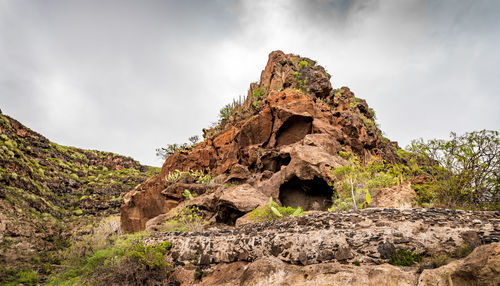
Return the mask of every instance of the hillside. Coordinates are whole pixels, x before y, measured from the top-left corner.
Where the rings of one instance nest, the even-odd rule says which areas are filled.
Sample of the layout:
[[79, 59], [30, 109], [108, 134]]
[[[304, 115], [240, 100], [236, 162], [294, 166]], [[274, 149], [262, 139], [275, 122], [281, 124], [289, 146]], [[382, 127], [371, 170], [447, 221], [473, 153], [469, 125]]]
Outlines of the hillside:
[[14, 119], [0, 113], [0, 263], [1, 271], [0, 282], [22, 270], [33, 269], [43, 274], [51, 271], [53, 266], [58, 263], [53, 252], [69, 245], [68, 239], [80, 228], [110, 214], [117, 213], [124, 194], [137, 185], [158, 172], [159, 169], [141, 165], [131, 158], [111, 153], [63, 146], [51, 142], [46, 138], [24, 126]]
[[[128, 158], [106, 153], [59, 146], [22, 126], [14, 120], [3, 116], [2, 130], [5, 195], [3, 201], [7, 222], [4, 233], [10, 235], [3, 252], [9, 266], [18, 263], [10, 245], [27, 245], [23, 258], [30, 258], [39, 274], [50, 274], [44, 282], [50, 285], [410, 285], [500, 285], [500, 196], [498, 191], [499, 145], [498, 132], [486, 130], [455, 138], [454, 142], [437, 141], [429, 145], [417, 142], [405, 151], [382, 134], [373, 109], [347, 87], [333, 88], [330, 73], [314, 61], [297, 55], [274, 51], [270, 55], [259, 82], [251, 83], [246, 99], [233, 101], [220, 110], [219, 121], [203, 131], [202, 142], [190, 137], [191, 144], [172, 144], [158, 150], [166, 158], [161, 170], [149, 169]], [[426, 150], [452, 145], [454, 150], [463, 149], [480, 169], [463, 169], [455, 158], [467, 163], [461, 152], [445, 157], [455, 169], [449, 169]], [[114, 215], [87, 229], [79, 227], [118, 211], [119, 205], [120, 227]], [[39, 279], [16, 275], [27, 284], [35, 284]], [[78, 234], [68, 241], [67, 233], [76, 230]], [[478, 173], [481, 180], [470, 181]]]

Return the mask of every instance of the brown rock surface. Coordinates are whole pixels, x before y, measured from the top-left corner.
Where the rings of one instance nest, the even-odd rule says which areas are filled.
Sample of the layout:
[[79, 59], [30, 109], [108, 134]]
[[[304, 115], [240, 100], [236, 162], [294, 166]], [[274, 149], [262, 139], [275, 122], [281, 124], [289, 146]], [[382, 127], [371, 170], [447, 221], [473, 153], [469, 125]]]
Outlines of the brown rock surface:
[[[205, 140], [191, 148], [171, 155], [163, 165], [161, 174], [151, 179], [128, 194], [121, 208], [123, 230], [128, 232], [142, 230], [149, 219], [166, 212], [174, 205], [167, 205], [166, 200], [183, 200], [172, 188], [165, 178], [176, 170], [210, 170], [213, 176], [218, 175], [221, 182], [228, 183], [247, 184], [266, 196], [271, 196], [280, 204], [296, 206], [300, 205], [307, 210], [325, 210], [330, 203], [333, 191], [328, 185], [331, 167], [346, 164], [345, 160], [337, 156], [338, 150], [353, 152], [365, 159], [374, 156], [390, 161], [394, 159], [395, 145], [383, 138], [374, 123], [374, 114], [364, 100], [356, 98], [348, 88], [333, 90], [330, 81], [330, 75], [312, 60], [276, 50], [269, 55], [269, 60], [261, 75], [260, 83], [251, 84], [248, 96], [237, 112], [224, 121], [219, 127], [204, 131]], [[233, 216], [241, 216], [248, 212], [248, 207], [237, 207]], [[220, 218], [219, 208], [211, 209], [213, 214]], [[219, 186], [220, 192], [225, 191]]]
[[446, 265], [436, 269], [424, 270], [419, 279], [418, 286], [424, 286], [430, 285], [437, 286], [449, 286], [450, 279], [454, 285], [461, 286], [472, 286], [476, 285], [487, 286], [495, 286], [500, 285], [500, 243], [492, 243], [492, 244], [481, 246], [475, 249], [470, 255], [463, 259], [454, 261]]
[[380, 209], [373, 208], [355, 212], [329, 213], [318, 213], [296, 218], [291, 218], [246, 225], [231, 229], [214, 229], [199, 233], [156, 233], [148, 239], [148, 245], [167, 240], [172, 242], [172, 251], [178, 261], [189, 262], [193, 257], [204, 258], [202, 264], [227, 263], [238, 261], [253, 261], [266, 256], [273, 256], [287, 263], [297, 265], [308, 265], [328, 262], [351, 263], [356, 259], [363, 264], [380, 264], [386, 262], [394, 250], [405, 249], [431, 256], [444, 253], [451, 255], [459, 246], [470, 243], [472, 233], [481, 245], [500, 241], [500, 212], [475, 212], [438, 209]]
[[401, 185], [395, 186], [391, 188], [385, 188], [381, 190], [375, 195], [373, 197], [373, 201], [372, 205], [377, 207], [384, 208], [408, 208], [412, 206], [415, 202], [417, 195], [415, 191], [411, 187], [409, 183], [406, 183]]
[[[500, 212], [475, 212], [433, 209], [369, 209], [356, 213], [319, 213], [302, 217], [254, 224], [232, 229], [216, 229], [195, 233], [169, 234], [157, 233], [147, 239], [146, 245], [168, 240], [172, 242], [169, 259], [183, 267], [178, 267], [170, 279], [184, 285], [412, 285], [416, 286], [439, 285], [450, 285], [448, 279], [452, 280], [453, 285], [499, 285], [500, 261]], [[468, 257], [455, 261], [436, 269], [427, 269], [420, 273], [418, 265], [399, 267], [387, 264], [392, 252], [402, 249], [410, 250], [431, 260], [438, 253], [451, 255], [462, 245], [469, 242], [472, 232], [480, 244]], [[204, 275], [198, 280], [193, 277], [202, 271]]]

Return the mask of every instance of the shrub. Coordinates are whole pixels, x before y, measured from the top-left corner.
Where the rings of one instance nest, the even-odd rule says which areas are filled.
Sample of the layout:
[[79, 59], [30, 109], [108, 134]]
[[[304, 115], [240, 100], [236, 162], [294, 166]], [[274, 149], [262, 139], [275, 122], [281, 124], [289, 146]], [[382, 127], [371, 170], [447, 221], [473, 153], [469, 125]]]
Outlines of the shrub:
[[210, 169], [208, 169], [207, 174], [200, 170], [193, 170], [189, 169], [186, 171], [175, 170], [174, 172], [170, 172], [166, 177], [165, 180], [169, 182], [174, 183], [179, 181], [184, 178], [185, 179], [191, 180], [197, 183], [208, 184], [209, 184], [212, 179], [215, 178], [210, 175]]
[[416, 262], [421, 262], [422, 260], [422, 255], [420, 254], [412, 253], [414, 252], [405, 249], [401, 249], [394, 253], [391, 257], [389, 261], [389, 264], [397, 266], [410, 266], [414, 264]]
[[177, 144], [176, 143], [172, 144], [167, 144], [167, 148], [157, 148], [156, 151], [156, 156], [164, 160], [165, 160], [176, 152], [184, 151], [188, 150], [198, 143], [199, 139], [199, 136], [195, 135], [190, 137], [187, 139], [191, 142], [189, 143]]
[[304, 60], [300, 61], [298, 64], [299, 68], [302, 68], [300, 69], [308, 67], [308, 62]]
[[257, 88], [252, 91], [252, 93], [253, 97], [257, 100], [261, 100], [263, 98], [264, 94], [264, 90], [260, 89], [261, 88]]
[[280, 207], [272, 200], [271, 196], [267, 206], [260, 206], [250, 212], [249, 218], [253, 221], [268, 221], [281, 218], [288, 217], [295, 217], [303, 215], [303, 211], [300, 206], [296, 208], [288, 207]]
[[220, 122], [224, 122], [228, 120], [232, 113], [234, 106], [230, 105], [232, 104], [226, 104], [219, 112], [219, 120]]
[[449, 140], [439, 140], [435, 139], [425, 142], [421, 139], [412, 141], [411, 145], [406, 148], [422, 165], [422, 172], [430, 179], [427, 184], [431, 184], [434, 198], [441, 206], [452, 207], [488, 209], [499, 209], [500, 205], [500, 140], [498, 131], [481, 130], [472, 132], [459, 136], [452, 132]]
[[47, 285], [80, 285], [92, 283], [103, 284], [107, 282], [119, 283], [132, 282], [140, 279], [133, 278], [139, 276], [166, 278], [173, 268], [167, 261], [165, 257], [172, 244], [167, 241], [158, 243], [157, 245], [144, 245], [143, 238], [150, 234], [142, 233], [112, 237], [108, 246], [94, 251], [85, 256], [81, 256], [77, 253], [78, 259], [65, 261], [66, 270], [50, 278]]
[[197, 206], [192, 205], [188, 205], [181, 209], [175, 213], [173, 218], [164, 223], [164, 227], [162, 231], [178, 232], [193, 231], [201, 231], [209, 222], [205, 220], [201, 211]]
[[382, 188], [386, 188], [398, 185], [419, 173], [419, 167], [415, 165], [413, 160], [407, 160], [407, 164], [402, 164], [398, 163], [390, 164], [380, 160], [372, 160], [364, 163], [356, 156], [348, 152], [339, 151], [338, 155], [349, 161], [347, 165], [334, 168], [331, 170], [334, 180], [333, 185], [337, 191], [333, 198], [334, 203], [329, 211], [338, 211], [368, 207], [371, 202], [371, 194], [376, 192]]

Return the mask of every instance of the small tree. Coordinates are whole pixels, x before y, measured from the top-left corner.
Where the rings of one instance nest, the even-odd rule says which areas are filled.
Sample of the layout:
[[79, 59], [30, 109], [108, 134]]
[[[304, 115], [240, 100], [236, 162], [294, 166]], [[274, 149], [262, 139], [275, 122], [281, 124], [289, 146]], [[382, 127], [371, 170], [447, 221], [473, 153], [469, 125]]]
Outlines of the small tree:
[[499, 208], [500, 192], [500, 140], [498, 131], [484, 130], [466, 133], [460, 136], [452, 132], [449, 140], [441, 140], [435, 139], [425, 142], [421, 139], [412, 141], [411, 145], [406, 148], [422, 161], [426, 163], [424, 169], [425, 173], [432, 178], [438, 197], [441, 202], [450, 206], [460, 205], [487, 206]]
[[374, 160], [364, 163], [357, 157], [347, 152], [338, 152], [341, 157], [348, 159], [348, 164], [332, 169], [332, 173], [334, 176], [334, 186], [337, 191], [337, 195], [330, 211], [341, 210], [346, 210], [350, 209], [348, 201], [352, 201], [352, 208], [356, 209], [368, 207], [371, 203], [371, 194], [379, 189], [396, 185], [407, 179], [409, 173], [411, 168], [401, 164], [387, 164], [381, 160]]

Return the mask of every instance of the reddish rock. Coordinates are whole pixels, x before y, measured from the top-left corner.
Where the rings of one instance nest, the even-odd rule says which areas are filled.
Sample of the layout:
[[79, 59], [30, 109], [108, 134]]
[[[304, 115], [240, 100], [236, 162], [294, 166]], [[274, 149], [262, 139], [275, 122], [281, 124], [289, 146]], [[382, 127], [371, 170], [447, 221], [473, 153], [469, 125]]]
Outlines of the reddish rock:
[[[374, 114], [364, 100], [359, 99], [346, 87], [333, 91], [330, 81], [330, 75], [313, 60], [275, 50], [269, 56], [269, 60], [261, 75], [260, 83], [251, 83], [247, 99], [218, 129], [204, 130], [205, 140], [190, 149], [175, 153], [168, 158], [163, 165], [161, 175], [149, 182], [143, 184], [126, 197], [126, 202], [122, 206], [122, 227], [127, 231], [144, 229], [146, 221], [169, 210], [166, 199], [184, 200], [181, 196], [182, 187], [166, 187], [164, 178], [176, 170], [210, 170], [213, 176], [218, 175], [220, 183], [248, 184], [266, 197], [272, 196], [278, 203], [295, 206], [299, 204], [307, 210], [326, 210], [334, 191], [327, 185], [330, 180], [330, 168], [347, 163], [337, 155], [338, 151], [351, 151], [364, 158], [375, 156], [393, 162], [395, 146], [386, 140], [382, 140], [381, 134], [374, 122]], [[217, 207], [217, 202], [206, 200], [211, 205], [202, 207], [210, 211], [220, 221], [234, 223], [236, 219], [249, 211], [247, 207], [237, 205]], [[222, 187], [217, 190], [217, 198], [225, 197], [224, 192], [234, 192], [230, 187], [227, 191]]]

